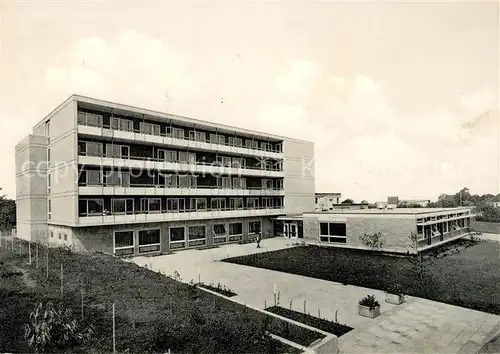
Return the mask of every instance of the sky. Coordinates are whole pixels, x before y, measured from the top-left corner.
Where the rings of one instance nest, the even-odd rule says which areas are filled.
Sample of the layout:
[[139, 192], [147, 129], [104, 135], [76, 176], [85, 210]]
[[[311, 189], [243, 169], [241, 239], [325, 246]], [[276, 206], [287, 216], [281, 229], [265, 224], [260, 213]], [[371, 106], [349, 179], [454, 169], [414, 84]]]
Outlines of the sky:
[[32, 126], [73, 93], [310, 141], [315, 143], [315, 192], [337, 192], [355, 200], [383, 201], [389, 196], [398, 196], [402, 199], [436, 199], [440, 193], [454, 193], [465, 187], [478, 194], [500, 192], [499, 37], [499, 2], [314, 2], [281, 1], [265, 2], [161, 1], [151, 2], [111, 1], [104, 2], [16, 1], [3, 0], [0, 4], [0, 186], [9, 197], [15, 198], [15, 144], [32, 131]]

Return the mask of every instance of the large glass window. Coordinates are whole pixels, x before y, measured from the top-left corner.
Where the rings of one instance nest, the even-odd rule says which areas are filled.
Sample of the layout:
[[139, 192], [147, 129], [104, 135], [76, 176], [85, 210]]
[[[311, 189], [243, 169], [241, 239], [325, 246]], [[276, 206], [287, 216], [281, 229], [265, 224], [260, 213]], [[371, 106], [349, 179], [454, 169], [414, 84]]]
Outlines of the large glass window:
[[230, 202], [229, 207], [231, 209], [243, 209], [243, 198], [230, 198]]
[[110, 121], [110, 125], [112, 129], [126, 131], [133, 131], [133, 121], [125, 119], [113, 117], [111, 117]]
[[80, 199], [79, 202], [79, 215], [102, 215], [103, 213], [103, 206], [104, 204], [103, 199]]
[[152, 229], [150, 230], [141, 230], [138, 232], [139, 246], [139, 253], [160, 251], [160, 229]]
[[141, 201], [141, 210], [144, 212], [148, 212], [155, 213], [161, 212], [161, 199], [159, 198], [142, 198]]
[[118, 214], [133, 214], [134, 210], [134, 200], [132, 199], [118, 198], [112, 200], [112, 209], [113, 213]]
[[229, 177], [217, 177], [217, 183], [218, 187], [223, 188], [231, 188], [231, 178]]
[[101, 185], [102, 183], [102, 175], [100, 170], [88, 170], [90, 171], [86, 171], [86, 178], [87, 176], [86, 184], [90, 186], [93, 185]]
[[82, 112], [78, 112], [78, 124], [92, 126], [97, 127], [101, 127], [102, 125], [102, 115], [93, 114], [89, 113]]
[[319, 237], [321, 242], [340, 243], [347, 243], [346, 232], [346, 223], [320, 223], [320, 233]]
[[240, 221], [240, 223], [230, 223], [229, 226], [229, 235], [242, 235], [243, 233], [243, 225]]
[[222, 223], [220, 224], [214, 224], [213, 227], [214, 236], [217, 237], [227, 236], [226, 224]]
[[189, 226], [189, 240], [193, 240], [202, 239], [206, 238], [205, 227], [204, 225], [200, 225], [196, 226]]
[[178, 242], [185, 241], [185, 227], [172, 227], [169, 229], [170, 235], [170, 242]]
[[88, 156], [93, 156], [102, 157], [103, 155], [103, 145], [102, 143], [92, 142], [86, 142], [85, 145], [85, 154]]
[[261, 222], [259, 221], [252, 221], [254, 222], [249, 222], [249, 234], [257, 234], [261, 233]]
[[214, 210], [225, 210], [226, 208], [226, 202], [225, 198], [212, 198], [211, 201], [211, 209]]
[[119, 255], [132, 254], [134, 253], [134, 235], [133, 231], [118, 231], [114, 233], [114, 253]]
[[143, 122], [141, 122], [140, 125], [140, 130], [142, 133], [156, 135], [160, 135], [160, 126], [155, 124]]
[[205, 198], [192, 198], [191, 201], [191, 209], [194, 210], [206, 210], [207, 208], [207, 199]]

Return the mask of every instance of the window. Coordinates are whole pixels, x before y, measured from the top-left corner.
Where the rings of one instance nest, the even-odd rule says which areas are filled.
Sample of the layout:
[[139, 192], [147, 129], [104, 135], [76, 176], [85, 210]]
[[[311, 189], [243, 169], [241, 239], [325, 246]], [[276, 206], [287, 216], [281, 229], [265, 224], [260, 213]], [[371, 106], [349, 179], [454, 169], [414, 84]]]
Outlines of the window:
[[432, 225], [431, 229], [432, 235], [433, 236], [440, 236], [441, 234], [437, 228], [437, 225]]
[[273, 180], [269, 179], [262, 179], [262, 188], [265, 189], [273, 189]]
[[200, 225], [198, 226], [189, 226], [189, 240], [193, 240], [204, 239], [206, 238], [205, 230], [205, 226], [204, 225]]
[[48, 203], [48, 219], [51, 220], [51, 201], [49, 198]]
[[245, 178], [237, 177], [233, 177], [233, 188], [240, 189], [245, 189], [246, 187], [246, 180]]
[[114, 231], [114, 253], [119, 255], [134, 254], [134, 235], [133, 231]]
[[67, 240], [67, 234], [65, 233], [63, 235], [65, 243]]
[[231, 178], [229, 177], [217, 177], [217, 186], [220, 188], [231, 188]]
[[243, 158], [232, 158], [231, 165], [234, 168], [245, 168], [245, 159]]
[[261, 149], [265, 151], [270, 151], [271, 149], [271, 144], [266, 142], [261, 142]]
[[113, 186], [130, 186], [130, 172], [124, 171], [109, 171], [106, 175], [106, 185]]
[[346, 232], [346, 223], [320, 223], [320, 242], [341, 243], [347, 243]]
[[47, 158], [48, 164], [50, 167], [51, 157], [51, 151], [49, 147], [47, 150]]
[[106, 144], [106, 155], [107, 157], [118, 158], [127, 158], [127, 160], [130, 156], [130, 148], [129, 146], [121, 145], [110, 144]]
[[168, 150], [158, 149], [157, 152], [157, 156], [160, 161], [173, 162], [177, 162], [177, 152], [172, 150]]
[[153, 213], [157, 213], [161, 212], [161, 199], [159, 198], [142, 198], [141, 201], [141, 211], [146, 212]]
[[230, 167], [231, 165], [231, 157], [219, 156], [217, 156], [217, 163], [222, 166], [226, 167]]
[[133, 214], [134, 210], [134, 200], [132, 199], [119, 198], [117, 199], [113, 199], [112, 202], [112, 209], [113, 213], [118, 214]]
[[258, 145], [258, 141], [248, 139], [245, 141], [245, 145], [247, 148], [258, 149], [259, 143]]
[[222, 223], [223, 224], [215, 224], [213, 225], [213, 229], [214, 237], [224, 237], [227, 235], [226, 224]]
[[264, 208], [273, 208], [273, 199], [269, 197], [264, 197], [263, 199], [262, 197], [262, 202], [261, 206]]
[[229, 137], [229, 145], [231, 146], [235, 146], [239, 147], [242, 146], [242, 139], [240, 138], [233, 137]]
[[54, 235], [53, 231], [50, 231], [50, 237], [53, 238], [54, 236]]
[[242, 235], [243, 233], [243, 225], [240, 221], [240, 223], [230, 223], [229, 226], [229, 235]]
[[101, 127], [102, 125], [102, 115], [88, 113], [82, 112], [78, 112], [78, 124], [92, 126], [97, 127]]
[[182, 198], [167, 198], [167, 211], [183, 211], [184, 209], [184, 199]]
[[[170, 133], [169, 135], [175, 138], [182, 139], [184, 139], [184, 129], [180, 128], [172, 128], [174, 127], [170, 128]], [[168, 132], [168, 127], [167, 129], [167, 134]]]
[[178, 176], [174, 175], [164, 175], [165, 181], [165, 186], [171, 188], [175, 188], [178, 186], [177, 179]]
[[62, 238], [62, 234], [60, 231], [58, 234], [58, 239], [61, 240]]
[[160, 251], [160, 245], [161, 241], [160, 233], [160, 229], [153, 229], [149, 230], [140, 230], [138, 233], [139, 249], [139, 253], [152, 252], [156, 252]]
[[243, 198], [230, 198], [229, 208], [232, 209], [243, 209]]
[[111, 117], [110, 121], [110, 125], [112, 129], [126, 131], [133, 131], [133, 121], [130, 120], [113, 117]]
[[170, 242], [181, 242], [185, 241], [185, 227], [172, 227], [169, 229], [170, 237]]
[[253, 198], [248, 198], [247, 201], [247, 207], [250, 209], [258, 208], [259, 206], [259, 198], [255, 197]]
[[202, 142], [206, 142], [206, 134], [205, 132], [189, 131], [189, 138], [192, 140], [194, 140]]
[[92, 142], [82, 142], [79, 145], [81, 155], [102, 157], [103, 155], [103, 145], [102, 143]]
[[140, 129], [141, 133], [156, 135], [160, 135], [160, 125], [149, 123], [144, 122], [140, 122]]
[[103, 206], [104, 204], [103, 199], [80, 199], [79, 202], [79, 215], [83, 216], [96, 215], [102, 215], [103, 213]]
[[211, 209], [214, 210], [225, 210], [226, 208], [226, 202], [225, 198], [212, 198], [211, 201]]
[[49, 173], [47, 176], [47, 194], [50, 194], [51, 192], [51, 176]]
[[207, 208], [207, 199], [205, 198], [191, 198], [191, 210], [196, 211], [202, 210], [206, 210]]
[[102, 177], [101, 171], [97, 170], [91, 170], [87, 171], [83, 171], [85, 172], [86, 178], [85, 183], [90, 186], [93, 185], [101, 185], [103, 180]]
[[45, 124], [45, 135], [47, 138], [48, 143], [50, 144], [50, 120], [48, 120]]
[[254, 222], [249, 222], [249, 234], [260, 234], [261, 232], [261, 222], [259, 221], [252, 221]]
[[188, 187], [189, 185], [189, 180], [188, 175], [179, 175], [178, 178], [178, 186], [181, 187]]
[[225, 137], [224, 135], [216, 134], [212, 133], [211, 135], [210, 133], [210, 142], [216, 144], [220, 144], [225, 145]]

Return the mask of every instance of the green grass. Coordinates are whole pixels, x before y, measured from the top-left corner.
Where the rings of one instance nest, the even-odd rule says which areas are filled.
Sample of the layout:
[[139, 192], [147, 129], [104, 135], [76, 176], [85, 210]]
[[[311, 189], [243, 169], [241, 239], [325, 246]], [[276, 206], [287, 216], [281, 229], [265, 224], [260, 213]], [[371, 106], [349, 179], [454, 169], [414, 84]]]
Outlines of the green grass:
[[[0, 278], [0, 352], [30, 352], [23, 337], [23, 324], [28, 321], [30, 312], [38, 302], [61, 301], [72, 310], [76, 319], [84, 326], [91, 324], [96, 328], [94, 339], [87, 347], [73, 348], [72, 352], [82, 352], [99, 353], [112, 351], [112, 303], [116, 305], [116, 345], [119, 352], [128, 351], [134, 353], [158, 352], [165, 353], [169, 348], [172, 352], [195, 353], [297, 353], [298, 351], [266, 336], [261, 335], [264, 322], [268, 317], [267, 330], [303, 345], [308, 345], [324, 335], [293, 325], [286, 325], [284, 321], [269, 316], [236, 303], [226, 300], [133, 264], [102, 254], [75, 254], [59, 249], [49, 249], [49, 280], [45, 276], [45, 249], [40, 248], [39, 268], [27, 265], [27, 256], [13, 256], [10, 250], [0, 250], [0, 273], [7, 272], [14, 267], [20, 268], [31, 277], [31, 284], [21, 277]], [[60, 293], [60, 264], [63, 264], [64, 295], [62, 299]], [[81, 295], [82, 283], [84, 291], [84, 321], [81, 320]]]
[[347, 333], [354, 328], [344, 325], [338, 323], [299, 312], [279, 306], [271, 306], [265, 310], [276, 314], [313, 327], [335, 335], [339, 337]]
[[293, 248], [276, 251], [226, 259], [225, 261], [332, 281], [375, 289], [386, 290], [391, 284], [398, 283], [403, 287], [405, 294], [492, 313], [500, 315], [500, 261], [499, 244], [486, 242], [475, 243], [468, 240], [461, 240], [427, 253], [422, 281], [419, 281], [419, 274], [414, 265], [407, 257], [393, 256], [367, 251], [311, 246]]

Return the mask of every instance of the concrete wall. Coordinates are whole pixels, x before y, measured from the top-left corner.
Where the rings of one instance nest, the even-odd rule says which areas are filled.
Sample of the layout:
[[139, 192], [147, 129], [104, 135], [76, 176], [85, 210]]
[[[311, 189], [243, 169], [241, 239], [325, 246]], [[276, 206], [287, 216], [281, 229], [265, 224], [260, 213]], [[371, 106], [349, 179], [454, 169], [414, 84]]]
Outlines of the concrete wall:
[[383, 248], [387, 250], [404, 251], [408, 250], [411, 245], [409, 237], [412, 232], [417, 232], [415, 216], [409, 215], [342, 215], [330, 215], [326, 214], [322, 215], [315, 214], [304, 216], [304, 239], [308, 242], [315, 243], [319, 241], [320, 222], [346, 222], [347, 244], [322, 242], [321, 244], [331, 246], [335, 246], [361, 248], [365, 248], [359, 237], [366, 233], [371, 234], [381, 232], [383, 237], [384, 244]]
[[51, 192], [48, 197], [51, 201], [52, 213], [52, 217], [48, 222], [55, 225], [76, 225], [78, 221], [77, 206], [78, 208], [78, 183], [77, 134], [76, 102], [72, 101], [56, 110], [50, 117], [50, 142], [48, 146], [50, 150], [51, 159], [50, 166], [48, 170], [51, 180]]
[[285, 212], [288, 214], [294, 214], [314, 211], [315, 207], [314, 150], [314, 144], [310, 142], [291, 140], [284, 140], [283, 144], [284, 162], [284, 186], [285, 196], [284, 200]]
[[[263, 237], [272, 237], [272, 221], [268, 218], [251, 218], [241, 219], [237, 219], [222, 219], [200, 220], [177, 222], [146, 223], [142, 224], [105, 226], [97, 227], [71, 228], [66, 228], [58, 226], [49, 226], [49, 229], [54, 231], [53, 244], [66, 244], [74, 248], [78, 251], [100, 251], [108, 253], [113, 253], [113, 235], [114, 231], [137, 231], [147, 229], [160, 229], [161, 245], [161, 252], [169, 252], [169, 227], [178, 227], [200, 225], [206, 225], [206, 246], [214, 246], [212, 230], [214, 224], [224, 223], [243, 222], [243, 235], [242, 240], [246, 241], [253, 236], [249, 234], [249, 222], [254, 221], [261, 221], [261, 228]], [[58, 240], [57, 232], [67, 233], [67, 243], [62, 240]], [[137, 232], [135, 235], [135, 252], [138, 252]]]
[[15, 150], [16, 174], [16, 201], [17, 231], [18, 237], [27, 240], [35, 240], [40, 239], [47, 230], [47, 196], [46, 173], [46, 138], [42, 136], [29, 135], [16, 145]]

